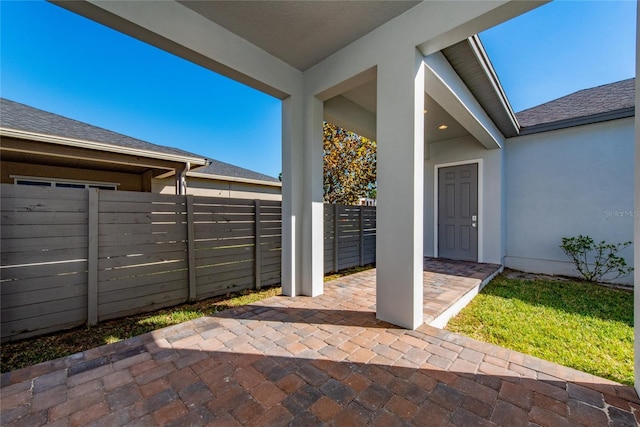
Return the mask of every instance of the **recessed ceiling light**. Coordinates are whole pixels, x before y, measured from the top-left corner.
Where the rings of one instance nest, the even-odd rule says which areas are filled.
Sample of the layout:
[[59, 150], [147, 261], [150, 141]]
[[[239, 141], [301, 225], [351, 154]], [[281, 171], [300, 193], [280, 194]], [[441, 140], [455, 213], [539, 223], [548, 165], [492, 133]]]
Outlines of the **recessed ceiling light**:
[[438, 129], [443, 130], [447, 129], [448, 127], [447, 125], [443, 124], [439, 126], [438, 125]]

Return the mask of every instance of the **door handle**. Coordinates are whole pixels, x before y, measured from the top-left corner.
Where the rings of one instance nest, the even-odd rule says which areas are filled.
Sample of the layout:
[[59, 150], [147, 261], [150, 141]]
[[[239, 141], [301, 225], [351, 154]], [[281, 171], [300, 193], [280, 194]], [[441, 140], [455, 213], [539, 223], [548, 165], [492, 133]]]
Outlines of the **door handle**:
[[477, 223], [475, 222], [474, 222], [470, 225], [474, 228], [478, 227], [477, 226]]

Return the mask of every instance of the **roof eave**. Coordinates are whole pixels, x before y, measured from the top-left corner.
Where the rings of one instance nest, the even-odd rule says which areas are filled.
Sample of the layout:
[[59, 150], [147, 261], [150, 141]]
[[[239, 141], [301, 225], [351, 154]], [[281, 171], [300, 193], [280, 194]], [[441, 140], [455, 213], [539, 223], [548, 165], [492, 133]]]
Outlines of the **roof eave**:
[[502, 105], [510, 121], [517, 133], [519, 132], [521, 128], [504, 90], [487, 53], [478, 34], [476, 34], [468, 38], [469, 43], [480, 65], [483, 69]]
[[156, 159], [182, 163], [189, 163], [192, 165], [203, 166], [208, 164], [208, 160], [204, 158], [157, 152], [133, 148], [118, 146], [110, 144], [50, 135], [27, 131], [0, 127], [0, 136], [11, 137], [49, 143], [94, 150], [111, 152], [115, 153]]
[[522, 127], [520, 131], [519, 136], [527, 135], [573, 127], [625, 118], [631, 117], [635, 116], [635, 107], [629, 107], [627, 108], [594, 114], [591, 115], [561, 120], [547, 123], [543, 123]]

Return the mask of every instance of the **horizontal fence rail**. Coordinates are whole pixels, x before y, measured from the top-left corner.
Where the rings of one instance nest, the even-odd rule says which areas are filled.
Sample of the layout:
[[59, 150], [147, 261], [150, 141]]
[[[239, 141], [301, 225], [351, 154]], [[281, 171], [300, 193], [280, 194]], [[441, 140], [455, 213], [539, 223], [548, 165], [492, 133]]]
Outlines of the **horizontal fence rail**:
[[366, 206], [350, 206], [335, 204], [325, 204], [324, 209], [324, 270], [325, 274], [353, 267], [375, 263], [376, 249], [376, 207]]
[[[275, 201], [164, 195], [151, 193], [34, 187], [0, 184], [0, 225], [0, 317], [2, 342], [19, 339], [152, 310], [238, 291], [280, 284], [281, 279], [281, 255], [282, 225], [281, 202]], [[375, 207], [325, 205], [325, 273], [375, 262]]]
[[29, 187], [1, 184], [0, 263], [1, 336], [3, 342], [138, 313], [242, 290], [278, 284], [281, 270], [281, 202], [273, 201], [164, 195], [150, 193]]

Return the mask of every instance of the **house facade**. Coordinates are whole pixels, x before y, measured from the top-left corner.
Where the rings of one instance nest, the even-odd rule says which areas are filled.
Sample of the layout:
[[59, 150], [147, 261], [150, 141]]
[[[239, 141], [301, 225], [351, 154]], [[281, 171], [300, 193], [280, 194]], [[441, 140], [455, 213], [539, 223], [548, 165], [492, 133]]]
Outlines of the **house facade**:
[[[377, 239], [384, 244], [377, 245], [376, 294], [376, 317], [412, 330], [422, 324], [423, 295], [422, 270], [425, 240], [425, 217], [437, 208], [425, 195], [425, 179], [436, 172], [425, 169], [425, 158], [441, 166], [443, 177], [453, 181], [438, 194], [456, 194], [456, 188], [464, 193], [478, 180], [478, 198], [483, 214], [473, 212], [472, 197], [460, 214], [468, 216], [466, 224], [444, 224], [438, 238], [444, 237], [445, 244], [456, 226], [465, 227], [466, 244], [449, 249], [458, 254], [473, 248], [475, 229], [479, 243], [478, 260], [487, 261], [505, 252], [507, 215], [503, 188], [506, 180], [504, 161], [500, 173], [486, 165], [507, 154], [508, 139], [519, 135], [515, 119], [501, 114], [503, 100], [490, 77], [488, 90], [475, 91], [474, 76], [482, 80], [488, 75], [479, 61], [480, 73], [471, 69], [466, 78], [442, 52], [484, 30], [526, 12], [545, 2], [497, 1], [441, 2], [349, 2], [299, 2], [294, 9], [289, 2], [202, 2], [180, 1], [148, 2], [54, 2], [56, 4], [271, 95], [282, 100], [283, 203], [282, 276], [283, 294], [316, 296], [323, 293], [322, 123], [324, 119], [378, 141]], [[465, 130], [476, 142], [465, 140], [461, 145], [481, 150], [484, 156], [477, 168], [443, 169], [456, 166], [465, 159], [436, 160], [437, 148], [429, 145], [444, 141], [437, 132], [427, 127], [430, 97]], [[636, 149], [634, 167], [635, 189], [640, 188], [640, 150]], [[640, 216], [635, 216], [633, 241], [640, 241]], [[439, 123], [436, 130], [456, 130], [455, 126]], [[466, 152], [460, 154], [473, 161], [479, 157]], [[640, 197], [635, 197], [635, 212], [640, 211]], [[500, 230], [496, 245], [496, 236], [488, 236], [496, 228]], [[636, 350], [640, 349], [640, 337], [636, 331]], [[472, 45], [474, 56], [483, 53]], [[635, 252], [635, 265], [640, 264], [640, 256]], [[640, 306], [640, 293], [636, 294], [636, 306]], [[635, 278], [640, 280], [640, 269], [636, 269]], [[487, 215], [486, 208], [499, 213]], [[636, 148], [639, 137], [636, 125]]]
[[72, 188], [98, 188], [108, 190], [151, 192], [170, 194], [189, 194], [216, 197], [280, 200], [281, 184], [277, 179], [230, 164], [214, 160], [176, 148], [156, 145], [5, 99], [0, 99], [0, 183]]
[[[559, 246], [563, 237], [589, 235], [597, 242], [620, 243], [630, 241], [636, 242], [621, 253], [628, 265], [633, 266], [638, 244], [634, 236], [634, 219], [638, 214], [634, 207], [634, 152], [635, 78], [578, 92], [518, 114], [519, 121], [524, 125], [521, 136], [507, 139], [504, 151], [504, 204], [505, 266], [524, 271], [575, 276], [575, 269]], [[632, 286], [635, 278], [631, 275], [618, 280]]]
[[[529, 272], [575, 276], [577, 272], [560, 247], [563, 237], [589, 235], [599, 242], [619, 243], [633, 240], [634, 198], [633, 172], [635, 78], [584, 90], [516, 114], [517, 132], [506, 138], [502, 150], [488, 150], [470, 134], [428, 143], [425, 149], [425, 194], [424, 248], [426, 256], [439, 256], [500, 264], [510, 268]], [[475, 234], [473, 242], [478, 247], [473, 251], [447, 251], [446, 226], [439, 215], [445, 214], [447, 201], [441, 192], [446, 186], [444, 173], [474, 165], [478, 181], [471, 184], [475, 205], [469, 213], [471, 227], [465, 230], [461, 227], [453, 232], [454, 244], [464, 245], [464, 233]], [[634, 251], [631, 245], [622, 254], [629, 266], [634, 264]], [[620, 283], [633, 284], [633, 275], [619, 279]], [[462, 199], [453, 201], [460, 205]]]

